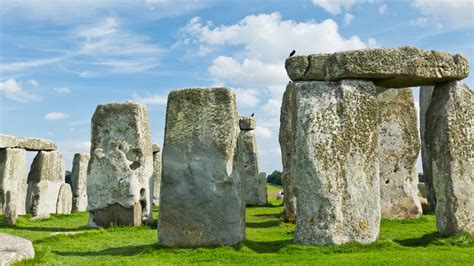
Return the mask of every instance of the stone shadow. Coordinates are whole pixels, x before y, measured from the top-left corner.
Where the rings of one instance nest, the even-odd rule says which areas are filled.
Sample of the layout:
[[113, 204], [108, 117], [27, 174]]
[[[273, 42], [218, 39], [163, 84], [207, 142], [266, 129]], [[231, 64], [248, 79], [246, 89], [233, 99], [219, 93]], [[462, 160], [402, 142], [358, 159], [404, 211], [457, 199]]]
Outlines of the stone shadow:
[[289, 240], [268, 241], [257, 241], [249, 240], [245, 241], [245, 243], [247, 247], [255, 252], [260, 253], [276, 253], [280, 250], [288, 245], [293, 244], [293, 240]]
[[133, 256], [145, 252], [152, 250], [155, 250], [159, 249], [157, 242], [152, 244], [142, 245], [131, 245], [119, 247], [109, 248], [98, 251], [82, 251], [84, 252], [76, 251], [51, 251], [60, 256]]
[[279, 226], [282, 222], [281, 220], [276, 220], [278, 221], [273, 221], [255, 222], [247, 222], [246, 225], [247, 228], [266, 228], [275, 227]]
[[444, 238], [443, 236], [436, 232], [432, 232], [424, 235], [418, 238], [401, 239], [397, 239], [393, 241], [403, 246], [411, 247], [415, 247], [426, 246], [435, 241], [439, 239]]

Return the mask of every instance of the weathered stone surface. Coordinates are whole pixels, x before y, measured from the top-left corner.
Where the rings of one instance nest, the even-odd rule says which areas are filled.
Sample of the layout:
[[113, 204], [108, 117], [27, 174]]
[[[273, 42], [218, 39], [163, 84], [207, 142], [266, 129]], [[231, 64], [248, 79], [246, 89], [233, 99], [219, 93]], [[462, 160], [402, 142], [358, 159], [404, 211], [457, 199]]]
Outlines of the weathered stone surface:
[[292, 140], [285, 141], [281, 153], [288, 157], [288, 149], [291, 149], [289, 162], [285, 162], [284, 169], [291, 176], [297, 201], [295, 237], [295, 243], [313, 245], [343, 244], [349, 242], [369, 243], [375, 241], [379, 232], [380, 218], [380, 188], [379, 183], [377, 118], [378, 106], [376, 95], [376, 88], [372, 82], [348, 80], [337, 82], [293, 82], [288, 85], [284, 97], [284, 106], [282, 106], [282, 114], [290, 105], [288, 118], [284, 119], [280, 131], [283, 136], [291, 136]]
[[174, 91], [169, 94], [168, 99], [165, 135], [163, 150], [163, 162], [158, 229], [159, 244], [166, 246], [196, 246], [219, 245], [233, 245], [245, 240], [245, 198], [242, 181], [238, 174], [238, 167], [233, 163], [238, 162], [237, 157], [238, 118], [236, 110], [236, 101], [234, 91], [224, 88], [213, 88], [211, 89], [189, 89]]
[[426, 85], [433, 85], [440, 82], [451, 80], [459, 80], [468, 76], [469, 72], [468, 62], [466, 58], [459, 54], [453, 55], [448, 53], [436, 51], [421, 50], [414, 47], [402, 47], [400, 48], [382, 48], [368, 49], [338, 52], [330, 55], [326, 54], [317, 54], [306, 56], [299, 56], [289, 57], [286, 61], [285, 66], [290, 79], [294, 81], [324, 80], [331, 81], [346, 79], [360, 79], [373, 81], [377, 86], [389, 88], [399, 88]]
[[56, 145], [52, 141], [44, 139], [35, 138], [19, 137], [8, 135], [0, 134], [0, 149], [5, 148], [18, 148], [25, 149], [31, 151], [49, 151], [56, 150]]
[[6, 234], [0, 232], [0, 265], [10, 265], [21, 260], [29, 259], [33, 259], [35, 255], [34, 249], [31, 241], [20, 237]]
[[73, 194], [72, 193], [71, 187], [68, 183], [64, 183], [61, 187], [59, 191], [56, 208], [56, 214], [70, 214], [72, 209]]
[[[256, 138], [254, 130], [244, 130], [242, 129], [239, 135], [237, 145], [239, 146], [238, 150], [239, 152], [238, 156], [239, 174], [242, 179], [244, 183], [245, 195], [245, 200], [247, 205], [257, 205], [258, 203], [259, 178], [258, 155], [257, 147], [256, 142]], [[240, 120], [242, 121], [242, 117]]]
[[294, 223], [296, 220], [296, 198], [294, 192], [294, 179], [291, 175], [291, 166], [295, 134], [294, 133], [293, 124], [295, 112], [294, 89], [287, 89], [284, 94], [281, 109], [280, 120], [279, 141], [281, 150], [283, 170], [282, 174], [283, 196], [285, 220]]
[[161, 150], [158, 144], [153, 144], [155, 152], [153, 154], [153, 164], [154, 168], [152, 180], [153, 184], [151, 187], [153, 188], [153, 203], [155, 206], [159, 206], [160, 191], [161, 185], [162, 163], [161, 158], [162, 160], [162, 153], [159, 151]]
[[258, 177], [258, 181], [257, 190], [258, 198], [257, 205], [262, 206], [267, 204], [268, 203], [267, 198], [267, 189], [266, 185], [267, 181], [267, 176], [265, 172], [261, 172]]
[[436, 196], [436, 221], [438, 233], [448, 235], [460, 232], [466, 232], [474, 234], [474, 126], [474, 93], [465, 85], [454, 81], [436, 85], [433, 92], [431, 103], [426, 113], [426, 125], [425, 138], [431, 173]]
[[75, 153], [73, 160], [73, 164], [71, 174], [71, 185], [73, 196], [73, 203], [72, 210], [75, 211], [83, 212], [87, 210], [88, 201], [87, 196], [87, 174], [88, 166], [90, 158], [90, 153]]
[[255, 117], [249, 116], [243, 116], [239, 118], [239, 126], [241, 130], [254, 130], [256, 127], [256, 121]]
[[4, 149], [0, 149], [0, 213], [3, 213], [5, 209], [6, 192], [10, 191], [16, 203], [16, 214], [21, 215], [26, 213], [25, 207], [26, 203], [27, 189], [26, 156], [26, 152], [24, 149], [12, 148], [8, 148]]
[[160, 144], [152, 144], [152, 149], [153, 153], [156, 153], [161, 151], [161, 149], [159, 145]]
[[16, 224], [16, 215], [17, 217], [16, 208], [16, 200], [13, 196], [12, 198], [12, 194], [10, 191], [6, 191], [5, 211], [4, 215], [5, 219], [5, 224], [13, 225]]
[[430, 165], [429, 163], [430, 161], [429, 155], [426, 150], [425, 140], [424, 135], [425, 137], [426, 113], [431, 102], [432, 95], [434, 87], [432, 86], [421, 86], [420, 89], [419, 95], [420, 115], [419, 113], [420, 121], [420, 127], [421, 149], [421, 155], [423, 171], [423, 175], [425, 179], [424, 184], [425, 182], [426, 192], [427, 192], [426, 196], [430, 210], [435, 210], [436, 206], [436, 198], [432, 179], [431, 170], [429, 169]]
[[418, 195], [418, 173], [416, 167], [416, 163], [419, 151], [419, 136], [417, 126], [417, 117], [411, 88], [397, 89], [391, 89], [377, 88], [377, 97], [379, 105], [379, 144], [380, 189], [381, 205], [381, 213], [383, 218], [397, 219], [406, 218], [417, 218], [423, 213]]
[[132, 207], [125, 208], [119, 204], [112, 204], [103, 209], [99, 209], [91, 211], [88, 227], [90, 228], [107, 227], [111, 225], [134, 226], [140, 226], [142, 223], [142, 209], [143, 207], [140, 202], [136, 202]]
[[152, 146], [148, 121], [148, 112], [144, 105], [133, 103], [115, 103], [98, 105], [92, 119], [92, 130], [91, 153], [87, 181], [88, 209], [91, 213], [91, 219], [96, 223], [109, 224], [116, 221], [112, 219], [107, 222], [107, 217], [113, 216], [97, 217], [104, 213], [113, 212], [114, 208], [107, 211], [107, 207], [118, 204], [134, 213], [133, 209], [139, 202], [142, 207], [141, 213], [143, 222], [151, 221], [151, 197], [150, 179], [153, 173], [153, 163]]
[[61, 153], [57, 151], [40, 151], [33, 160], [28, 177], [27, 209], [27, 212], [36, 216], [53, 213], [56, 213], [57, 198], [61, 187], [64, 184], [65, 180], [64, 162]]

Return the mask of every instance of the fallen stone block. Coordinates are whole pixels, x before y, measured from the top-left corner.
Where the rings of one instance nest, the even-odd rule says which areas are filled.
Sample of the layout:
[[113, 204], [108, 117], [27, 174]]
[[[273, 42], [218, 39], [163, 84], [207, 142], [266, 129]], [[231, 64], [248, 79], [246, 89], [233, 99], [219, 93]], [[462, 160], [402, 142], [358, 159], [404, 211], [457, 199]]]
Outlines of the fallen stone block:
[[33, 259], [35, 255], [34, 249], [31, 241], [20, 237], [2, 233], [0, 233], [0, 265], [11, 265], [19, 261], [29, 259]]

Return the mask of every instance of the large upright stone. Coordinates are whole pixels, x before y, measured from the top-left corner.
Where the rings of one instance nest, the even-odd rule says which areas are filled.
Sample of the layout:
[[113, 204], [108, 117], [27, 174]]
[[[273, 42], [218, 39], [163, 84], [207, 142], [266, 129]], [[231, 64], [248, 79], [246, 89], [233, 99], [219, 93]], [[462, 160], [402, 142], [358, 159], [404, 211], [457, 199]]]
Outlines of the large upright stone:
[[[348, 80], [337, 82], [293, 82], [288, 85], [284, 95], [282, 110], [283, 122], [279, 132], [290, 139], [282, 145], [282, 154], [286, 154], [291, 150], [289, 160], [285, 162], [284, 169], [292, 179], [297, 202], [295, 237], [295, 243], [313, 245], [343, 244], [348, 242], [369, 243], [375, 241], [379, 232], [380, 218], [380, 188], [379, 183], [377, 118], [378, 108], [376, 93], [376, 88], [372, 82]], [[287, 109], [291, 114], [283, 114]]]
[[30, 171], [28, 175], [28, 181], [27, 212], [33, 214], [33, 216], [38, 216], [56, 213], [56, 208], [59, 191], [65, 180], [64, 162], [61, 153], [57, 151], [40, 151], [33, 160]]
[[262, 206], [267, 204], [268, 203], [267, 190], [266, 184], [267, 182], [267, 176], [265, 172], [261, 172], [258, 177], [257, 192], [258, 196], [257, 205]]
[[29, 151], [49, 151], [56, 150], [56, 145], [52, 141], [45, 139], [33, 138], [23, 137], [19, 137], [8, 135], [0, 134], [0, 149], [7, 148], [18, 148], [25, 149]]
[[414, 47], [402, 47], [400, 48], [378, 48], [338, 52], [333, 54], [317, 54], [306, 56], [298, 56], [290, 57], [286, 60], [285, 67], [290, 78], [294, 81], [307, 81], [311, 80], [332, 81], [346, 79], [355, 79], [370, 80], [374, 82], [377, 86], [389, 88], [400, 88], [424, 85], [433, 85], [440, 82], [452, 80], [459, 80], [468, 76], [469, 72], [468, 62], [466, 58], [459, 54], [453, 55], [448, 53], [436, 51], [421, 50]]
[[16, 199], [12, 195], [11, 191], [6, 191], [5, 212], [4, 211], [5, 224], [11, 225], [15, 225], [16, 223], [16, 215], [17, 217], [16, 208]]
[[210, 89], [187, 89], [174, 91], [169, 94], [168, 99], [164, 145], [163, 150], [163, 162], [158, 229], [158, 236], [159, 244], [166, 246], [197, 246], [220, 245], [233, 245], [245, 240], [245, 198], [242, 181], [238, 173], [238, 168], [233, 163], [238, 163], [237, 154], [238, 120], [235, 95], [232, 90], [224, 88], [212, 88]]
[[88, 210], [90, 211], [90, 226], [97, 226], [106, 227], [111, 224], [128, 225], [134, 225], [151, 221], [151, 202], [150, 179], [153, 173], [153, 163], [152, 146], [148, 121], [148, 112], [144, 105], [133, 103], [115, 103], [98, 105], [92, 119], [92, 130], [91, 153], [87, 181]]
[[154, 168], [152, 181], [153, 183], [152, 189], [153, 187], [153, 203], [155, 206], [159, 206], [159, 202], [161, 185], [161, 179], [162, 165], [161, 158], [162, 160], [162, 155], [160, 147], [158, 144], [153, 144], [153, 166]]
[[75, 211], [83, 212], [87, 210], [88, 201], [87, 196], [87, 176], [88, 166], [90, 158], [90, 153], [75, 153], [73, 160], [73, 164], [71, 174], [71, 185], [73, 196], [73, 201], [72, 210]]
[[58, 196], [56, 208], [56, 214], [70, 214], [72, 209], [73, 196], [70, 184], [66, 183], [64, 183], [61, 187], [59, 191]]
[[281, 150], [283, 167], [282, 176], [283, 196], [285, 220], [294, 223], [296, 220], [296, 198], [294, 192], [294, 178], [291, 172], [291, 165], [295, 138], [293, 125], [295, 118], [295, 103], [293, 89], [287, 89], [284, 94], [281, 107], [280, 121], [279, 140]]
[[26, 213], [25, 205], [26, 205], [27, 190], [28, 186], [27, 182], [26, 163], [26, 152], [24, 149], [14, 148], [6, 148], [4, 149], [0, 149], [0, 213], [3, 213], [5, 209], [6, 196], [6, 192], [10, 191], [16, 203], [16, 214], [21, 215]]
[[378, 88], [379, 118], [379, 140], [380, 144], [379, 151], [380, 182], [381, 212], [383, 218], [397, 219], [404, 218], [418, 218], [422, 213], [422, 209], [418, 194], [418, 173], [416, 167], [416, 163], [419, 151], [419, 141], [417, 125], [417, 117], [411, 88], [399, 89], [390, 89]]
[[436, 223], [438, 232], [445, 235], [449, 235], [459, 232], [467, 232], [474, 235], [474, 93], [465, 85], [454, 81], [436, 85], [433, 92], [431, 103], [426, 113], [426, 125], [425, 138], [431, 173], [436, 195]]
[[258, 154], [254, 129], [256, 128], [256, 121], [255, 117], [245, 116], [239, 118], [240, 133], [238, 139], [237, 145], [239, 146], [239, 156], [238, 154], [239, 162], [239, 173], [244, 183], [246, 205], [259, 205], [259, 177]]
[[420, 114], [419, 113], [420, 121], [420, 128], [421, 150], [421, 157], [422, 161], [423, 175], [425, 179], [424, 183], [425, 187], [427, 201], [430, 209], [435, 211], [436, 203], [436, 198], [434, 190], [432, 175], [431, 175], [429, 154], [427, 153], [425, 141], [426, 113], [431, 102], [432, 95], [434, 87], [432, 86], [420, 86], [419, 96]]

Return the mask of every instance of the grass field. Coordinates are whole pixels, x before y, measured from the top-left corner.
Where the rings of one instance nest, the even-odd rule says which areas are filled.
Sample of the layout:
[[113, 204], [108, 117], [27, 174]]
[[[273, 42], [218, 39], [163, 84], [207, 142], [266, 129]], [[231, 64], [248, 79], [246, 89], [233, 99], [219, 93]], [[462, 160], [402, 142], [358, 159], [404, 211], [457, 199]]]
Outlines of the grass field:
[[[303, 246], [292, 244], [294, 225], [282, 222], [280, 215], [283, 210], [281, 201], [276, 201], [274, 196], [280, 187], [269, 185], [270, 203], [267, 207], [247, 207], [247, 241], [237, 246], [229, 247], [192, 248], [185, 249], [158, 247], [156, 225], [136, 228], [117, 227], [106, 229], [86, 229], [88, 213], [77, 213], [67, 216], [52, 216], [49, 220], [37, 221], [30, 221], [30, 216], [20, 216], [16, 226], [6, 226], [1, 216], [0, 232], [21, 236], [33, 241], [36, 253], [36, 259], [19, 264], [96, 265], [131, 265], [172, 264], [249, 264], [260, 265], [264, 264], [311, 265], [328, 264], [347, 265], [351, 264], [366, 265], [374, 264], [411, 265], [436, 265], [457, 264], [474, 265], [474, 238], [465, 234], [445, 238], [435, 234], [435, 215], [426, 215], [421, 218], [401, 221], [383, 220], [378, 241], [369, 245], [349, 244], [340, 246], [322, 247]], [[157, 211], [154, 215], [156, 220]]]

